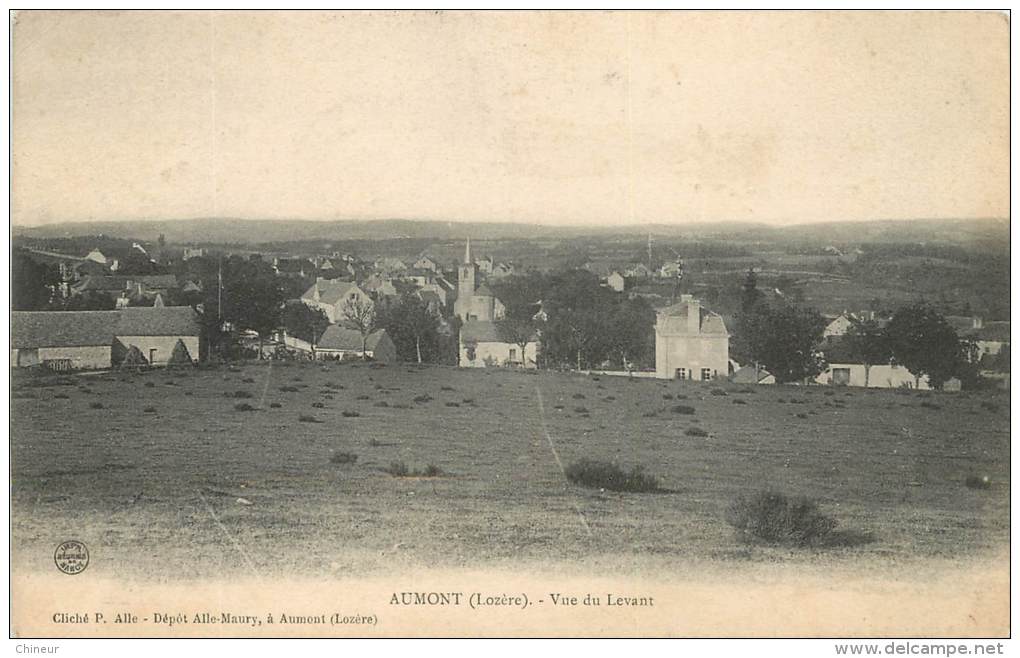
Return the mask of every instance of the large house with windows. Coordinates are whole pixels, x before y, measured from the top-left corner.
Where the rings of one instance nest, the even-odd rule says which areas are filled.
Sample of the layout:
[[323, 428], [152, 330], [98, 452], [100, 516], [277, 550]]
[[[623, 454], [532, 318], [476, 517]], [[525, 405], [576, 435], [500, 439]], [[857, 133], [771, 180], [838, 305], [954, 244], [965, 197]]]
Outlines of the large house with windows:
[[659, 311], [655, 328], [656, 360], [656, 376], [660, 378], [705, 381], [728, 377], [729, 373], [729, 334], [721, 316], [704, 308], [699, 301], [688, 294], [683, 294], [679, 302]]
[[342, 323], [344, 316], [344, 307], [349, 302], [356, 302], [370, 305], [374, 304], [371, 299], [356, 283], [346, 281], [317, 278], [316, 282], [302, 294], [300, 300], [308, 306], [321, 309], [326, 315], [330, 323]]

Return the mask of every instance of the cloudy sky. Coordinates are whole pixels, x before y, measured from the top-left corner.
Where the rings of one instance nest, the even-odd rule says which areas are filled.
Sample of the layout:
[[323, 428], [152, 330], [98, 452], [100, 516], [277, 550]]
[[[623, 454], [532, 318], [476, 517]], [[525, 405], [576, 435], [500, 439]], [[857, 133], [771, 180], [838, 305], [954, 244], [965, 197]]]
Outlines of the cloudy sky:
[[1008, 217], [1009, 169], [1008, 23], [993, 13], [447, 13], [170, 13], [20, 12], [14, 28], [12, 221], [19, 225], [100, 219], [223, 217], [332, 219], [385, 218], [616, 224], [742, 220], [774, 223], [891, 218]]

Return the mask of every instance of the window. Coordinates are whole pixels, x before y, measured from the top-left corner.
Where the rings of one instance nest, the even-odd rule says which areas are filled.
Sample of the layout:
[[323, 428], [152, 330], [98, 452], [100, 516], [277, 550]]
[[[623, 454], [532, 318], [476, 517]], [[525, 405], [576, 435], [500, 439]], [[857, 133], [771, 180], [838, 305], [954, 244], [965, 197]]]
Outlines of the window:
[[710, 368], [701, 368], [701, 381], [708, 381], [712, 379], [712, 373]]
[[509, 360], [514, 363], [517, 359], [517, 350], [515, 349], [510, 349], [509, 352]]
[[157, 349], [153, 348], [149, 350], [149, 364], [154, 364], [156, 359]]
[[684, 368], [676, 368], [676, 378], [680, 380], [687, 380], [687, 370]]

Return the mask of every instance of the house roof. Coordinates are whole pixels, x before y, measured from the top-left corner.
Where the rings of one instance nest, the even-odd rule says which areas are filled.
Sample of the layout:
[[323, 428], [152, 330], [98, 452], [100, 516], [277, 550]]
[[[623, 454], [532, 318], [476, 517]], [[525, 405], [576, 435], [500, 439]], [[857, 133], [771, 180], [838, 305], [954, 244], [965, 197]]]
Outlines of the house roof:
[[756, 369], [754, 366], [744, 366], [735, 371], [730, 377], [730, 380], [735, 383], [752, 384], [756, 384], [770, 378], [772, 374], [761, 368]]
[[[361, 351], [362, 347], [362, 335], [358, 331], [337, 325], [329, 325], [317, 342], [317, 349], [328, 350]], [[379, 342], [388, 335], [383, 328], [368, 335], [366, 342], [366, 349], [374, 351]]]
[[[700, 317], [699, 328], [699, 334], [709, 334], [728, 335], [723, 319], [720, 315], [697, 305]], [[679, 318], [679, 322], [671, 323], [672, 327], [686, 328], [686, 321], [691, 304], [685, 301], [678, 303], [660, 310], [659, 315], [669, 318]]]
[[11, 313], [11, 347], [16, 348], [110, 346], [115, 336], [197, 336], [201, 330], [195, 312], [190, 306], [178, 307], [136, 307], [113, 311], [17, 311]]
[[89, 290], [113, 292], [125, 290], [129, 283], [140, 283], [149, 288], [173, 288], [177, 286], [177, 281], [175, 275], [89, 275], [76, 285], [75, 289], [79, 291], [85, 291]]
[[347, 281], [337, 280], [319, 280], [301, 295], [301, 300], [315, 301], [315, 291], [318, 287], [319, 295], [319, 302], [327, 304], [334, 305], [345, 299], [351, 291], [357, 287], [355, 283]]
[[[466, 343], [470, 342], [479, 343], [510, 343], [500, 336], [496, 322], [488, 321], [473, 320], [465, 322], [462, 326], [460, 332], [461, 342]], [[531, 341], [537, 340], [537, 336], [532, 336]]]
[[990, 321], [984, 323], [983, 327], [976, 331], [976, 340], [989, 341], [996, 341], [1006, 343], [1010, 342], [1010, 321]]

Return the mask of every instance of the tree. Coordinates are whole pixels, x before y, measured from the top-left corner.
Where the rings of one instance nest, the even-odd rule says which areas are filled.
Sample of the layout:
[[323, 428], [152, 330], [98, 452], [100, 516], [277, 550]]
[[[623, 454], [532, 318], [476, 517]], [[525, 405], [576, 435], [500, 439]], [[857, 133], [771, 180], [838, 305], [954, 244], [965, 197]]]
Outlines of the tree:
[[406, 292], [395, 301], [389, 302], [382, 301], [377, 304], [375, 325], [385, 329], [393, 341], [397, 350], [398, 358], [405, 361], [428, 362], [438, 362], [442, 360], [442, 354], [440, 334], [440, 317], [433, 312], [422, 298], [413, 292]]
[[285, 305], [281, 315], [281, 323], [288, 334], [310, 343], [314, 346], [318, 339], [329, 325], [329, 319], [321, 309], [312, 307], [302, 302], [294, 302]]
[[843, 339], [848, 356], [853, 360], [861, 362], [864, 366], [865, 372], [865, 387], [868, 388], [871, 366], [877, 364], [888, 363], [892, 357], [892, 352], [884, 329], [874, 320], [859, 320], [852, 317], [851, 325]]
[[222, 264], [222, 294], [218, 289], [218, 283], [214, 281], [205, 284], [206, 298], [204, 306], [206, 313], [212, 311], [213, 317], [230, 323], [239, 329], [256, 331], [259, 336], [261, 356], [262, 341], [280, 325], [280, 317], [285, 295], [281, 282], [268, 264], [232, 257]]
[[25, 252], [21, 250], [15, 250], [12, 255], [11, 290], [11, 304], [12, 310], [37, 310], [45, 308], [50, 301], [53, 289], [60, 283], [58, 274], [55, 270], [35, 261]]
[[367, 339], [375, 327], [375, 313], [374, 306], [371, 301], [358, 297], [353, 297], [347, 299], [341, 310], [341, 317], [345, 324], [358, 331], [362, 337], [362, 356], [364, 359], [367, 349]]
[[939, 390], [947, 380], [958, 374], [966, 358], [965, 348], [952, 326], [929, 304], [922, 302], [899, 308], [885, 328], [893, 358], [915, 375], [915, 387], [919, 385], [921, 376], [927, 376], [929, 385]]
[[817, 350], [826, 322], [817, 311], [780, 300], [773, 303], [758, 303], [751, 312], [741, 314], [739, 325], [742, 344], [748, 355], [757, 365], [761, 365], [781, 383], [800, 381], [815, 376], [822, 371], [825, 362]]
[[656, 315], [654, 310], [644, 298], [635, 298], [624, 300], [614, 305], [609, 311], [607, 340], [608, 356], [613, 366], [628, 369], [635, 365], [639, 367], [654, 365], [655, 352], [654, 329]]
[[521, 367], [527, 367], [527, 345], [535, 341], [535, 321], [525, 313], [513, 315], [509, 314], [495, 322], [497, 333], [504, 342], [511, 343], [519, 347], [521, 351]]
[[762, 300], [763, 294], [757, 288], [757, 276], [752, 267], [748, 269], [742, 288], [741, 295], [741, 312], [751, 312], [756, 305]]

